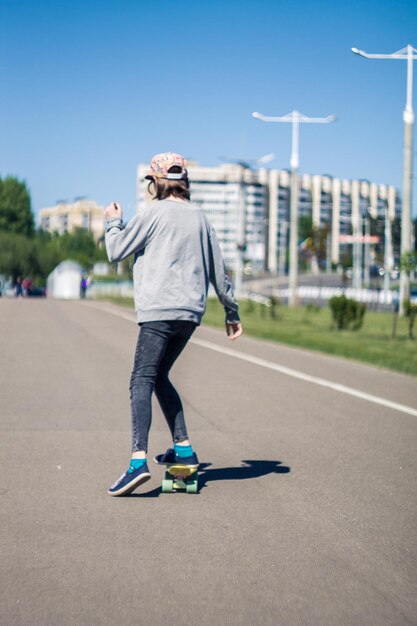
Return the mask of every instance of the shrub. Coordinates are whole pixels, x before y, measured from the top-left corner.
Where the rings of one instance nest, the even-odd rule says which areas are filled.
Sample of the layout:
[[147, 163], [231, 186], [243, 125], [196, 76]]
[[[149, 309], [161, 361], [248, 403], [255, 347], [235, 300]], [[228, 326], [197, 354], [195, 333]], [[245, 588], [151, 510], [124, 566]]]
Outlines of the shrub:
[[335, 323], [338, 330], [357, 330], [361, 328], [366, 310], [366, 305], [359, 302], [353, 299], [349, 299], [344, 295], [332, 297], [329, 302], [333, 320]]
[[412, 303], [410, 299], [404, 300], [404, 314], [408, 320], [408, 333], [409, 339], [414, 339], [413, 331], [415, 320], [417, 313], [417, 305]]

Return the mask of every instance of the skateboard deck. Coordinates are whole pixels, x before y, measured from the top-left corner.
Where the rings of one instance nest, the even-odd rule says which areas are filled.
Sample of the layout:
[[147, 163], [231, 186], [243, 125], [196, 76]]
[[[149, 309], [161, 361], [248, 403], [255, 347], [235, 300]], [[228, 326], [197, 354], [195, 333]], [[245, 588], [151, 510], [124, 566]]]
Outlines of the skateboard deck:
[[198, 493], [198, 466], [187, 466], [176, 463], [174, 464], [166, 464], [165, 476], [162, 482], [162, 493], [172, 493], [183, 490], [187, 493]]

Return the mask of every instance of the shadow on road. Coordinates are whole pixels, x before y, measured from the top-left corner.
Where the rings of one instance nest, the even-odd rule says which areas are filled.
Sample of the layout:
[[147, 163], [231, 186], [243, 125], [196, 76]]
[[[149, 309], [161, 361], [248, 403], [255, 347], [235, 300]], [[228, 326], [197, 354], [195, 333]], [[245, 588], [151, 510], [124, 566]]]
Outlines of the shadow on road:
[[213, 464], [209, 463], [202, 463], [200, 466], [200, 475], [199, 480], [201, 488], [207, 485], [207, 483], [213, 481], [236, 480], [243, 480], [255, 478], [271, 474], [284, 474], [290, 472], [290, 468], [282, 465], [280, 461], [260, 460], [243, 460], [240, 467], [217, 468], [207, 469]]
[[[291, 472], [290, 467], [282, 465], [281, 461], [261, 460], [243, 460], [241, 466], [237, 467], [215, 468], [211, 468], [212, 463], [201, 463], [199, 470], [199, 490], [207, 486], [208, 482], [232, 480], [244, 480], [261, 477], [270, 474], [285, 474]], [[148, 492], [142, 493], [134, 493], [123, 497], [139, 497], [143, 498], [158, 497], [161, 493], [161, 486]]]

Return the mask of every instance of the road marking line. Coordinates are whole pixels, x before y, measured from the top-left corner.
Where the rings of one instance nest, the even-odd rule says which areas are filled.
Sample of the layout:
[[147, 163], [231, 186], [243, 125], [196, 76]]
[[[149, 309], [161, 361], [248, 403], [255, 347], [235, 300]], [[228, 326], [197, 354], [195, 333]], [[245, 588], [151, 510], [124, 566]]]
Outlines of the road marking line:
[[[269, 369], [300, 380], [318, 385], [327, 388], [388, 408], [417, 417], [417, 409], [370, 394], [361, 391], [350, 387], [321, 378], [307, 374], [297, 370], [281, 365], [241, 352], [220, 346], [212, 342], [196, 338], [192, 338], [189, 343], [208, 349]], [[130, 316], [126, 313], [120, 312], [104, 306], [98, 306], [99, 309], [132, 322], [137, 323], [135, 319]]]
[[115, 310], [111, 307], [105, 305], [101, 305], [101, 303], [91, 302], [91, 301], [87, 303], [93, 308], [95, 308], [101, 311], [104, 311], [111, 314], [131, 322], [137, 324], [137, 321], [135, 317], [134, 313], [129, 314], [128, 312], [124, 312]]
[[199, 339], [193, 338], [189, 341], [195, 344], [233, 357], [301, 380], [315, 384], [377, 404], [405, 413], [412, 415], [417, 417], [417, 410], [405, 405], [390, 401], [386, 399], [363, 392], [347, 386], [324, 379], [306, 374], [297, 370], [281, 365], [250, 355], [219, 346], [211, 342]]

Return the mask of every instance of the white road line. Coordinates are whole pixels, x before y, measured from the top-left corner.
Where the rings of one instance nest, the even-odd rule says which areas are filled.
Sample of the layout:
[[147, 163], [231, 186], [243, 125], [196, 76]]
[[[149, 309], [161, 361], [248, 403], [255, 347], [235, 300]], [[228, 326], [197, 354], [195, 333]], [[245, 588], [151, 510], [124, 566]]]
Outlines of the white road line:
[[193, 338], [189, 341], [195, 344], [259, 366], [308, 382], [368, 401], [398, 411], [412, 415], [417, 417], [417, 410], [411, 407], [360, 391], [342, 384], [337, 383], [324, 379], [306, 374], [297, 370], [262, 359], [257, 357], [233, 350], [219, 346], [211, 342], [199, 339]]
[[[224, 347], [203, 339], [191, 338], [190, 343], [256, 365], [260, 366], [303, 381], [311, 383], [373, 403], [388, 408], [417, 417], [417, 409], [370, 394], [361, 391], [350, 387], [321, 378], [309, 375], [297, 370], [281, 365], [244, 353]], [[126, 313], [120, 312], [104, 305], [95, 307], [132, 322], [136, 323], [135, 318]]]
[[89, 301], [88, 304], [90, 307], [95, 308], [101, 311], [104, 311], [113, 315], [134, 323], [137, 324], [137, 321], [134, 313], [123, 312], [114, 309], [113, 307], [107, 306], [104, 304]]

